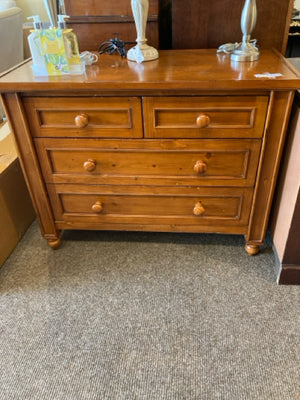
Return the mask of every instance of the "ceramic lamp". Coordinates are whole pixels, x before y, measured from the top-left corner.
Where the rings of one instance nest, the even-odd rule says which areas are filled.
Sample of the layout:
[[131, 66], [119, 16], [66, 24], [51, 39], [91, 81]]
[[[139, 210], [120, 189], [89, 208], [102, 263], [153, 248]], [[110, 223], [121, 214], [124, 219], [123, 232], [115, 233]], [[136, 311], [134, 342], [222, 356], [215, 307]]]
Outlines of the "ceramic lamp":
[[153, 60], [159, 58], [158, 51], [153, 47], [146, 44], [147, 40], [145, 36], [149, 5], [149, 0], [131, 0], [131, 6], [133, 14], [136, 27], [137, 35], [137, 40], [136, 38], [137, 45], [130, 49], [127, 54], [127, 58], [132, 61], [141, 62]]

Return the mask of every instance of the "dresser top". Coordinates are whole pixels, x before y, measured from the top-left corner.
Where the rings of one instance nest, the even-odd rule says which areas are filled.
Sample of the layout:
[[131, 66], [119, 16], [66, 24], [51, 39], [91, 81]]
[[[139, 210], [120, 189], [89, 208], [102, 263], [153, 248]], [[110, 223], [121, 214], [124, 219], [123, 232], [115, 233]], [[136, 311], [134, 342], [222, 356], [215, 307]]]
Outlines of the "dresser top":
[[0, 92], [45, 91], [74, 91], [78, 90], [112, 92], [141, 91], [156, 92], [160, 90], [181, 91], [222, 90], [291, 89], [300, 89], [300, 74], [282, 55], [272, 50], [262, 50], [260, 60], [253, 62], [232, 62], [229, 55], [222, 53], [217, 54], [215, 49], [202, 50], [169, 50], [159, 51], [159, 59], [140, 64], [123, 59], [118, 55], [100, 55], [98, 63], [86, 67], [86, 73], [82, 75], [67, 75], [60, 77], [49, 76], [43, 77], [35, 77], [31, 69], [32, 61], [29, 59], [7, 72], [3, 73], [0, 79]]

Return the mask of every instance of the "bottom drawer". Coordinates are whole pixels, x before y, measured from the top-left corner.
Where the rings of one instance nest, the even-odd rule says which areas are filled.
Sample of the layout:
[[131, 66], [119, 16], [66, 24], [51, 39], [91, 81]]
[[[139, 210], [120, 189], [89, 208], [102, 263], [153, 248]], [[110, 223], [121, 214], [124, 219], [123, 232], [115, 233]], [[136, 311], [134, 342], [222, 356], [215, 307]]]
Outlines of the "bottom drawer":
[[[252, 199], [252, 188], [247, 188], [167, 187], [103, 186], [95, 185], [49, 184], [48, 188], [57, 226], [61, 229], [73, 228], [86, 229], [105, 229], [181, 231], [210, 231], [230, 232], [226, 227], [247, 227]], [[244, 229], [231, 232], [243, 233]], [[189, 226], [194, 228], [189, 229], [184, 227]]]

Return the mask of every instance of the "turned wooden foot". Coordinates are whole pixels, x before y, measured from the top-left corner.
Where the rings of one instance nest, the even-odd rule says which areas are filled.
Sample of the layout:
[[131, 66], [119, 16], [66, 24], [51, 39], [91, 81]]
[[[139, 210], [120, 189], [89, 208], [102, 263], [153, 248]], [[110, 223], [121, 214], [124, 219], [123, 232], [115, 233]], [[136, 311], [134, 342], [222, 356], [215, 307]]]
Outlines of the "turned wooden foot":
[[61, 239], [59, 238], [54, 240], [50, 239], [49, 238], [48, 243], [50, 247], [54, 250], [58, 249], [61, 243]]
[[260, 247], [258, 245], [254, 245], [246, 244], [245, 247], [245, 249], [250, 256], [257, 254], [260, 250]]

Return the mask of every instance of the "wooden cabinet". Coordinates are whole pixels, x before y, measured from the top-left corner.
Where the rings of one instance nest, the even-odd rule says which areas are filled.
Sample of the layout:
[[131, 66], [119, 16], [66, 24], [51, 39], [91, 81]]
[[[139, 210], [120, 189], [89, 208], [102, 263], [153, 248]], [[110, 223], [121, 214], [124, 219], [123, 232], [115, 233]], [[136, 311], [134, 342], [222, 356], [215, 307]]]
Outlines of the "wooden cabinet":
[[[211, 1], [203, 0], [190, 0], [188, 6], [181, 0], [163, 0], [171, 3], [172, 15], [170, 19], [172, 26], [172, 48], [217, 48], [222, 44], [230, 42], [234, 43], [242, 41], [242, 34], [240, 24], [242, 11], [245, 1], [243, 0], [215, 0]], [[275, 48], [284, 54], [287, 46], [288, 35], [294, 1], [290, 0], [256, 0], [257, 8], [257, 24], [251, 36], [258, 40], [258, 45], [260, 49], [269, 48]]]
[[[149, 43], [156, 48], [167, 49], [217, 48], [221, 45], [228, 42], [240, 42], [242, 38], [240, 23], [244, 0], [189, 0], [188, 4], [181, 0], [149, 0], [149, 11], [146, 36]], [[77, 0], [64, 0], [65, 10], [70, 17], [68, 24], [77, 33], [81, 51], [86, 50], [97, 50], [99, 44], [112, 38], [117, 37], [126, 41], [136, 41], [136, 32], [131, 9], [130, 0], [104, 0], [100, 1], [88, 0], [83, 1]], [[275, 48], [284, 54], [287, 46], [289, 29], [294, 1], [290, 0], [257, 0], [257, 23], [251, 38], [257, 38], [259, 48]]]
[[[70, 17], [67, 23], [69, 27], [73, 29], [77, 36], [79, 45], [81, 51], [89, 50], [93, 51], [97, 50], [100, 44], [112, 38], [118, 38], [127, 42], [135, 42], [126, 47], [132, 47], [135, 43], [137, 35], [132, 12], [130, 0], [126, 1], [122, 0], [103, 0], [99, 1], [89, 0], [64, 0], [65, 11]], [[159, 45], [159, 25], [158, 21], [159, 7], [159, 0], [149, 0], [149, 6], [148, 19], [146, 36], [149, 44], [157, 48]]]
[[[215, 232], [245, 235], [248, 254], [255, 254], [264, 240], [273, 193], [294, 93], [300, 82], [297, 75], [283, 57], [273, 51], [263, 51], [259, 62], [232, 65], [228, 56], [216, 54], [215, 50], [161, 51], [159, 60], [140, 64], [133, 63], [116, 56], [103, 55], [97, 64], [87, 67], [86, 75], [57, 78], [33, 78], [29, 61], [0, 78], [0, 90], [15, 136], [27, 181], [41, 226], [42, 234], [54, 249], [59, 245], [61, 229], [97, 229], [186, 232]], [[273, 80], [267, 75], [255, 77], [266, 72], [282, 74]]]

